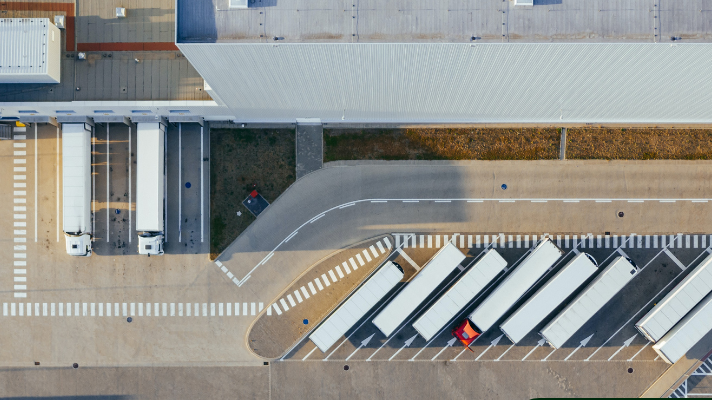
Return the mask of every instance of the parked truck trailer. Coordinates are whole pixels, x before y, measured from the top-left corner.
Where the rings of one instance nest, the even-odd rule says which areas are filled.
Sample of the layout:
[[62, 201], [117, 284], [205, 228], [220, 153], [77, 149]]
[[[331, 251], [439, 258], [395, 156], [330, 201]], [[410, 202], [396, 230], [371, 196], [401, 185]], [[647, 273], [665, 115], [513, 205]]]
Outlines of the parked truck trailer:
[[449, 274], [455, 270], [466, 257], [456, 246], [449, 242], [440, 249], [405, 287], [373, 320], [374, 325], [388, 338], [405, 320], [442, 282]]
[[91, 155], [92, 126], [87, 123], [67, 123], [62, 125], [62, 166], [63, 188], [63, 231], [65, 235], [67, 254], [75, 256], [90, 256], [92, 252], [91, 179], [92, 168]]
[[515, 344], [519, 342], [557, 308], [595, 273], [598, 267], [597, 263], [591, 255], [581, 252], [570, 261], [550, 279], [499, 327], [507, 337]]
[[481, 332], [487, 331], [511, 309], [514, 305], [554, 264], [564, 253], [548, 239], [543, 239], [503, 281], [468, 317]]
[[653, 349], [660, 355], [662, 359], [671, 364], [675, 363], [688, 353], [703, 337], [707, 336], [712, 329], [712, 293], [710, 293], [698, 304], [678, 323], [653, 346]]
[[480, 259], [476, 261], [472, 267], [421, 316], [416, 320], [413, 326], [420, 335], [427, 341], [431, 339], [451, 320], [480, 293], [486, 288], [495, 277], [503, 271], [508, 263], [493, 249], [488, 249]]
[[540, 335], [553, 347], [557, 349], [561, 347], [589, 320], [633, 279], [639, 271], [633, 261], [626, 257], [619, 256], [615, 259], [568, 305], [540, 331]]
[[138, 122], [137, 127], [137, 184], [136, 207], [136, 228], [138, 235], [138, 254], [153, 255], [164, 255], [164, 223], [165, 219], [164, 198], [165, 163], [164, 151], [166, 126], [159, 122]]
[[636, 323], [636, 327], [649, 341], [657, 342], [697, 305], [704, 297], [712, 291], [712, 254], [706, 257], [696, 268], [646, 314], [641, 320]]

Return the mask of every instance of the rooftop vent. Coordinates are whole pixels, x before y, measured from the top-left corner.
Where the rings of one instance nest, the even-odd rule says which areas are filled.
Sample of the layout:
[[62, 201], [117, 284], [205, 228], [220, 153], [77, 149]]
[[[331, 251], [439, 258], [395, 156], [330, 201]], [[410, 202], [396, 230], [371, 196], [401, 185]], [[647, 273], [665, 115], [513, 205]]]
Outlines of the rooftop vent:
[[245, 9], [248, 8], [248, 1], [250, 0], [229, 0], [229, 8], [241, 8]]
[[126, 8], [121, 7], [117, 7], [116, 10], [116, 18], [126, 18]]

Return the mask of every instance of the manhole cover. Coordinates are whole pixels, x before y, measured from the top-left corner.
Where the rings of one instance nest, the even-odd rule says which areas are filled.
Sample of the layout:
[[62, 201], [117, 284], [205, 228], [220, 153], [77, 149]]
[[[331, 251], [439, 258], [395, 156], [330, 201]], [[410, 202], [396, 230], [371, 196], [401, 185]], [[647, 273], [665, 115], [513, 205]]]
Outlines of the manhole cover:
[[628, 368], [627, 371], [628, 373], [632, 373], [634, 372], [633, 368]]
[[307, 325], [309, 323], [308, 319], [304, 319], [303, 322], [304, 325]]
[[79, 364], [78, 366], [78, 363], [74, 363], [72, 366], [74, 367], [72, 368], [76, 368], [74, 369], [78, 368]]
[[501, 187], [502, 190], [506, 190], [507, 189], [507, 185], [506, 184], [502, 184]]
[[622, 218], [623, 216], [624, 218], [624, 212], [620, 211], [622, 212], [618, 212], [618, 216]]
[[186, 182], [185, 185], [186, 188], [191, 188], [191, 184], [190, 182]]
[[344, 368], [345, 371], [348, 371], [350, 367], [347, 365], [345, 365]]
[[127, 320], [128, 323], [131, 323], [132, 321], [132, 317], [128, 317]]
[[121, 211], [118, 209], [116, 209], [115, 212], [115, 214], [118, 214], [116, 215], [120, 214]]

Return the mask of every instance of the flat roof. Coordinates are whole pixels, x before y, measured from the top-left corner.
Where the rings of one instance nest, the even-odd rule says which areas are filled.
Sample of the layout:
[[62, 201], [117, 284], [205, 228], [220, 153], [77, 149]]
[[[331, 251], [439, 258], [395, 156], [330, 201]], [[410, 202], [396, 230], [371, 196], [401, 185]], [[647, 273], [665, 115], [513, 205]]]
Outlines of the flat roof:
[[375, 0], [344, 1], [324, 0], [254, 0], [247, 9], [229, 9], [229, 0], [177, 0], [178, 42], [237, 42], [250, 43], [273, 42], [275, 37], [281, 42], [331, 43], [469, 42], [474, 37], [476, 41], [495, 42], [638, 42], [670, 41], [672, 36], [685, 41], [708, 42], [712, 40], [712, 20], [709, 16], [709, 2], [705, 0], [693, 0], [664, 2], [661, 7], [649, 1], [639, 0], [536, 1], [533, 7], [514, 6], [514, 2], [497, 0], [455, 0], [433, 1]]

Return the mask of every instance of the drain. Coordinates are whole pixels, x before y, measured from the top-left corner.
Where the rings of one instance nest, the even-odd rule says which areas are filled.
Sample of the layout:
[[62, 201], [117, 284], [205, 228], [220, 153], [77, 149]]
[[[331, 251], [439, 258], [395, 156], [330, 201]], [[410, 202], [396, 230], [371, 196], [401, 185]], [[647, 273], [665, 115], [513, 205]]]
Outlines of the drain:
[[631, 374], [634, 372], [633, 368], [628, 368], [627, 371], [630, 375]]
[[344, 365], [344, 370], [347, 371], [348, 371], [350, 367], [348, 366], [350, 365]]
[[506, 190], [507, 189], [507, 185], [506, 184], [502, 184], [501, 187], [502, 190]]
[[619, 213], [618, 211], [618, 217], [622, 218], [623, 216], [624, 218], [624, 212], [620, 211]]

